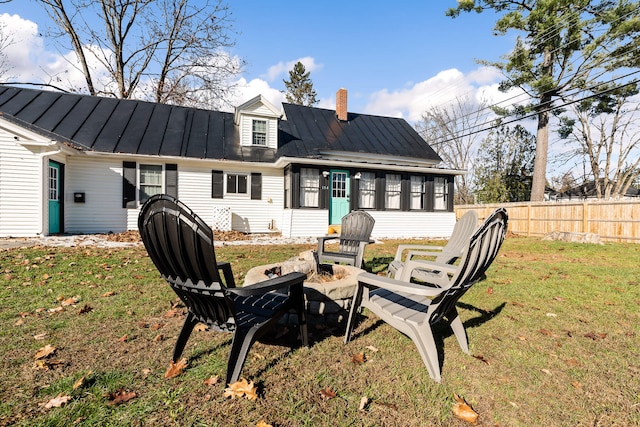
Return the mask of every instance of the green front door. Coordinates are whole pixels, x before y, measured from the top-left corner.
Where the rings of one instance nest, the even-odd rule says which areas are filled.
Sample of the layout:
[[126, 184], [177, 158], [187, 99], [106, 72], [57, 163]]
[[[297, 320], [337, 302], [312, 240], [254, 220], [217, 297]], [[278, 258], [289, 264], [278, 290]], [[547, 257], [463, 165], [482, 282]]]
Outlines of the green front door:
[[61, 215], [62, 211], [61, 204], [62, 166], [62, 165], [56, 162], [50, 161], [48, 169], [48, 214], [49, 234], [56, 234], [61, 232]]
[[344, 170], [331, 170], [330, 180], [331, 184], [330, 193], [330, 209], [329, 207], [330, 224], [340, 224], [343, 217], [349, 213], [350, 206], [349, 199], [350, 188], [349, 187], [349, 172]]

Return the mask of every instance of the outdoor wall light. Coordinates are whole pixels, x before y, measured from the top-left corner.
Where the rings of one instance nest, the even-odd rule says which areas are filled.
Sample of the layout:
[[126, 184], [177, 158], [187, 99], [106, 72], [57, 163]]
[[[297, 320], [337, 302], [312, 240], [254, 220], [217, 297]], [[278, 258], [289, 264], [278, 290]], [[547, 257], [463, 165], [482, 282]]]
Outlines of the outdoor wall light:
[[322, 174], [326, 179], [330, 174], [330, 172], [328, 171], [323, 171]]
[[358, 180], [361, 179], [361, 172], [357, 172], [354, 176], [354, 179]]

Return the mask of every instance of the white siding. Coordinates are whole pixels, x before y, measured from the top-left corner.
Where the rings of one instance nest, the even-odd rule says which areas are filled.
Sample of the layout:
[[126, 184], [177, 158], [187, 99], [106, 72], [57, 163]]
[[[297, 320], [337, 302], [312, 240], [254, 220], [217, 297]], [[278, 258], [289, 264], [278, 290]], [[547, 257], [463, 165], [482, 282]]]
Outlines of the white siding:
[[[372, 238], [449, 238], [455, 224], [455, 212], [412, 212], [390, 211], [367, 211], [376, 220], [372, 233]], [[283, 235], [287, 237], [309, 237], [326, 235], [328, 229], [328, 219], [329, 215], [327, 210], [305, 209], [286, 209], [284, 213]]]
[[44, 184], [42, 172], [44, 161], [41, 155], [34, 153], [23, 146], [15, 142], [13, 135], [0, 129], [0, 237], [31, 237], [43, 233], [43, 204], [44, 196], [43, 192]]
[[372, 237], [377, 238], [410, 238], [414, 237], [435, 238], [449, 238], [455, 224], [455, 213], [451, 212], [412, 212], [390, 211], [367, 211], [372, 215], [376, 222], [372, 233]]
[[328, 210], [318, 209], [287, 209], [284, 213], [284, 224], [283, 235], [286, 237], [310, 237], [327, 235], [329, 222], [328, 221], [329, 215]]
[[[65, 229], [66, 233], [96, 233], [119, 232], [138, 227], [135, 223], [130, 227], [127, 221], [127, 209], [122, 208], [122, 160], [117, 160], [101, 158], [90, 158], [82, 156], [74, 156], [68, 158], [66, 166], [65, 213], [66, 220]], [[85, 192], [85, 203], [74, 203], [74, 192]]]
[[[283, 183], [283, 174], [281, 170], [266, 169], [260, 170], [250, 165], [239, 167], [222, 167], [218, 165], [210, 167], [183, 165], [178, 164], [178, 197], [206, 221], [209, 225], [213, 223], [214, 207], [218, 206], [230, 208], [232, 216], [232, 229], [239, 231], [251, 233], [263, 233], [281, 230], [283, 199], [284, 188]], [[225, 194], [223, 199], [215, 199], [211, 197], [211, 169], [224, 170], [225, 173], [246, 173], [257, 172], [262, 173], [262, 200], [250, 200], [250, 194], [242, 195], [229, 195]], [[275, 229], [270, 229], [271, 224], [275, 225]]]

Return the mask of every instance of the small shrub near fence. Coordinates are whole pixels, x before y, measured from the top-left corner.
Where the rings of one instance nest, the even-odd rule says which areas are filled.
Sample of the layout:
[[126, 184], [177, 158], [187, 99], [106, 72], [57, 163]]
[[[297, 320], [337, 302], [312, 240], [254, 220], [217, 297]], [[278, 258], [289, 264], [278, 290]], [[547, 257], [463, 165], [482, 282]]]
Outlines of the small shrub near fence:
[[585, 202], [535, 202], [513, 203], [470, 205], [455, 206], [456, 217], [461, 217], [467, 210], [476, 210], [480, 220], [484, 219], [488, 214], [498, 207], [505, 207], [509, 215], [509, 231], [515, 234], [526, 236], [544, 236], [552, 232], [591, 233], [599, 235], [602, 241], [640, 243], [640, 201], [589, 201]]

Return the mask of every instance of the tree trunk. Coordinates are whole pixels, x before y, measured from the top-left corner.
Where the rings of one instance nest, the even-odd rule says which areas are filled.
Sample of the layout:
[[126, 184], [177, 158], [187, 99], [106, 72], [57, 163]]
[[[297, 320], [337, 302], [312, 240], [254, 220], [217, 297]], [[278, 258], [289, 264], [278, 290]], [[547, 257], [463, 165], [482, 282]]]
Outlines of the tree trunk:
[[[538, 113], [538, 122], [536, 140], [536, 149], [532, 184], [530, 200], [538, 202], [544, 200], [544, 196], [546, 185], [546, 171], [548, 151], [548, 138], [549, 116], [549, 111], [543, 106], [543, 110]], [[546, 95], [541, 98], [540, 105], [545, 106], [550, 105], [551, 97]]]

